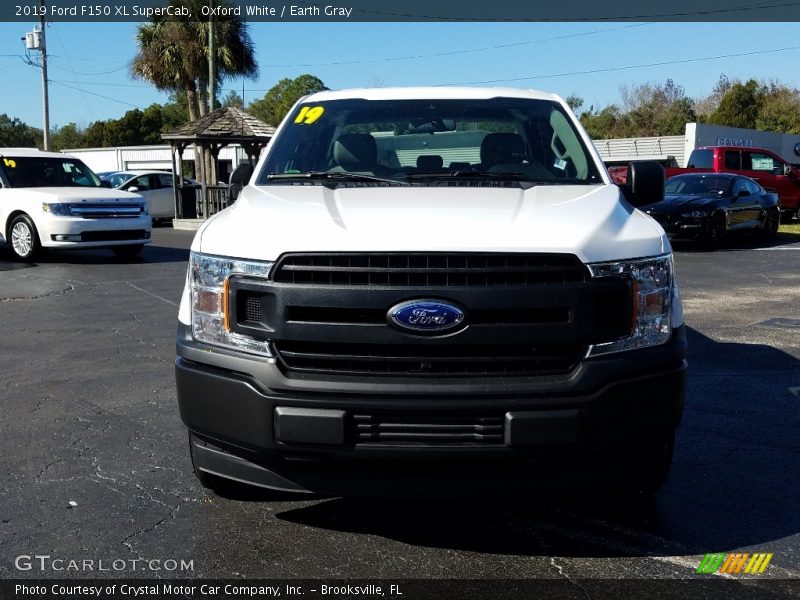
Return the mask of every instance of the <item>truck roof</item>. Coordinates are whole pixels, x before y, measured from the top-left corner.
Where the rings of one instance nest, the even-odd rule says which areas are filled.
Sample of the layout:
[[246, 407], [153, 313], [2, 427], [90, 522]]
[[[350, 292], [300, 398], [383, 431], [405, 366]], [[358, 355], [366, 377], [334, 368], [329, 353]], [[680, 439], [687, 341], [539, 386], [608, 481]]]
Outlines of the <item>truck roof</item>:
[[36, 157], [59, 158], [70, 158], [69, 156], [62, 153], [54, 152], [47, 152], [41, 151], [36, 148], [8, 147], [0, 148], [0, 156], [7, 156], [11, 155], [19, 157], [31, 156]]
[[349, 89], [342, 90], [317, 92], [305, 98], [305, 102], [316, 101], [327, 101], [356, 98], [370, 100], [458, 99], [487, 99], [501, 97], [524, 98], [542, 100], [561, 101], [560, 96], [536, 90], [525, 90], [516, 88], [498, 87], [467, 87], [441, 86], [439, 87], [406, 87]]

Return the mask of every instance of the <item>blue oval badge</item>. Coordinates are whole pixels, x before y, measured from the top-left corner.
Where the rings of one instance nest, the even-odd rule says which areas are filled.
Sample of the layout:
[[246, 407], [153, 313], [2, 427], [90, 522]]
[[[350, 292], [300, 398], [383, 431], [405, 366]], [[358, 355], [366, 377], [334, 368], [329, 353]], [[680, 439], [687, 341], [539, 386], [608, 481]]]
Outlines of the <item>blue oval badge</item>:
[[390, 322], [404, 329], [420, 333], [429, 332], [442, 332], [454, 329], [463, 323], [465, 313], [455, 305], [435, 300], [412, 300], [395, 305], [389, 310], [387, 317]]

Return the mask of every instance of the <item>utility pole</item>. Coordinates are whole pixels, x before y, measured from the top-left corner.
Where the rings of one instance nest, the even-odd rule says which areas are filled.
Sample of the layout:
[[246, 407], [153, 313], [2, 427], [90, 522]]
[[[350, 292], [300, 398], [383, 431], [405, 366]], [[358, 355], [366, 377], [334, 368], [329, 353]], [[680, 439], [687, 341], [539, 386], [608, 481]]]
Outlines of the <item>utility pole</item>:
[[46, 8], [45, 0], [40, 0], [41, 14], [40, 12], [41, 40], [40, 44], [42, 79], [43, 117], [43, 149], [48, 152], [50, 148], [49, 113], [49, 102], [47, 61], [46, 36], [45, 32], [46, 24], [45, 18]]
[[[213, 12], [209, 18], [209, 38], [208, 42], [209, 50], [209, 112], [212, 112], [215, 108], [216, 86], [216, 47], [215, 20]], [[213, 10], [214, 4], [213, 0], [211, 0], [210, 6]]]

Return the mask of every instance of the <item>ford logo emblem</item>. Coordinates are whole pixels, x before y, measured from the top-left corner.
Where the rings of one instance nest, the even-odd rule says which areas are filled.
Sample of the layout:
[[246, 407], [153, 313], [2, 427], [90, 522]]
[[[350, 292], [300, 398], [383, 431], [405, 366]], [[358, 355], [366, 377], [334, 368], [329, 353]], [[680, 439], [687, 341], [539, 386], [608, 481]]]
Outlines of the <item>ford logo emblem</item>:
[[387, 317], [389, 322], [405, 330], [420, 333], [438, 333], [452, 330], [461, 325], [464, 320], [465, 314], [461, 309], [452, 304], [436, 300], [412, 300], [395, 305], [388, 312]]

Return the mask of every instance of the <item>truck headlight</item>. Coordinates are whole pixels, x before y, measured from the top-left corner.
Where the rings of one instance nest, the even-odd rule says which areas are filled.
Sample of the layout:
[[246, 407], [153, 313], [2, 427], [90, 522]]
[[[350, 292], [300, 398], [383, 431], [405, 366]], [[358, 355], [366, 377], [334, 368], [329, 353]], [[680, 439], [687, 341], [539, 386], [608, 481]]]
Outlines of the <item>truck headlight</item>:
[[42, 203], [42, 208], [43, 212], [59, 216], [70, 216], [71, 214], [70, 206], [71, 205], [59, 202], [54, 203]]
[[663, 344], [669, 340], [671, 333], [671, 324], [670, 317], [672, 292], [674, 283], [673, 270], [673, 258], [671, 253], [665, 255], [649, 258], [608, 263], [587, 264], [594, 278], [611, 277], [626, 277], [632, 280], [633, 298], [631, 331], [629, 335], [614, 341], [590, 346], [587, 356], [594, 356]]
[[267, 278], [273, 263], [248, 261], [192, 252], [190, 258], [189, 277], [191, 296], [191, 312], [192, 334], [195, 340], [214, 345], [242, 350], [271, 357], [268, 342], [232, 332], [229, 321], [229, 281], [231, 276]]

